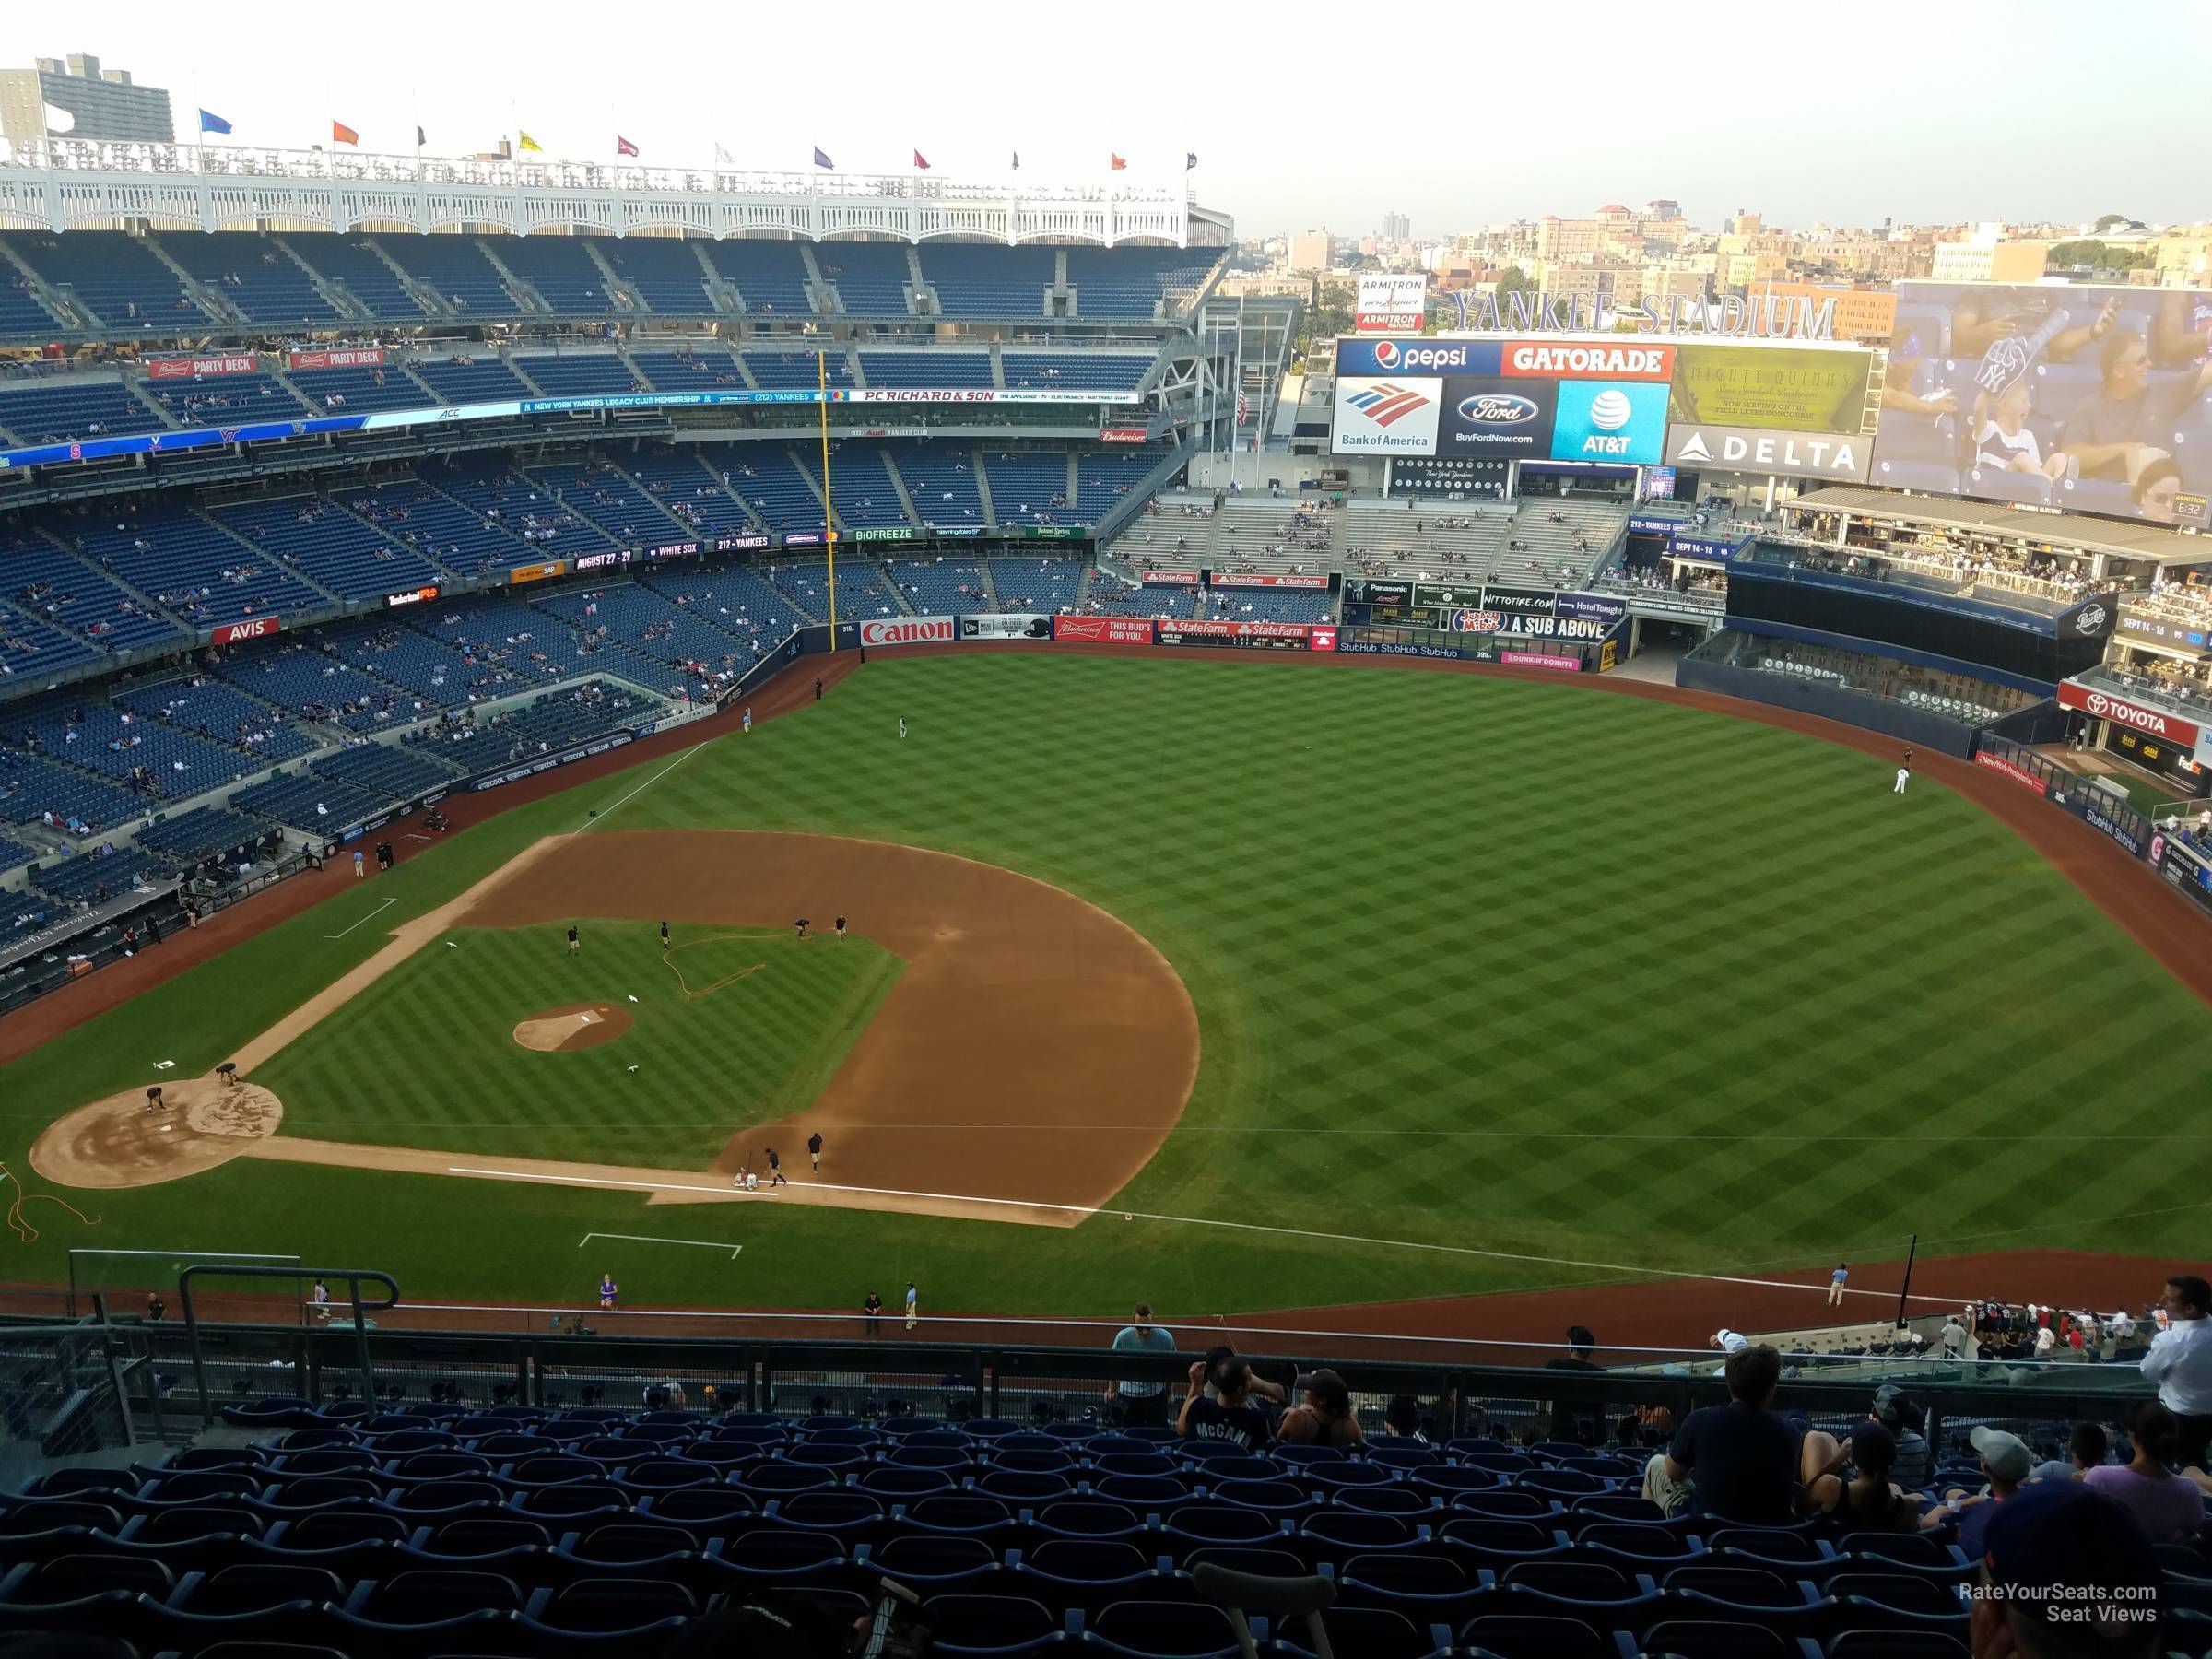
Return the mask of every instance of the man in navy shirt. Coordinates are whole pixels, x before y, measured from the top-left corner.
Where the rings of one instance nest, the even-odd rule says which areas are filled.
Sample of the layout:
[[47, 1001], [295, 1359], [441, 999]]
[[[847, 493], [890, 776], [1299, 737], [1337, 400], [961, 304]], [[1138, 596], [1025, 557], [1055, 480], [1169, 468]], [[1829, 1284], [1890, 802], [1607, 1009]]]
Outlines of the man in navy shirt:
[[1801, 1436], [1771, 1406], [1781, 1376], [1780, 1354], [1769, 1345], [1757, 1345], [1731, 1351], [1724, 1369], [1730, 1398], [1727, 1404], [1699, 1408], [1684, 1418], [1666, 1452], [1653, 1455], [1646, 1468], [1645, 1495], [1671, 1513], [1690, 1506], [1701, 1513], [1753, 1524], [1784, 1524], [1795, 1519]]
[[1209, 1378], [1205, 1361], [1194, 1362], [1189, 1370], [1188, 1391], [1177, 1420], [1177, 1431], [1188, 1438], [1237, 1444], [1254, 1453], [1267, 1443], [1269, 1431], [1266, 1415], [1251, 1403], [1252, 1376], [1248, 1361], [1233, 1354], [1215, 1366], [1211, 1379], [1218, 1398], [1208, 1398], [1205, 1393]]

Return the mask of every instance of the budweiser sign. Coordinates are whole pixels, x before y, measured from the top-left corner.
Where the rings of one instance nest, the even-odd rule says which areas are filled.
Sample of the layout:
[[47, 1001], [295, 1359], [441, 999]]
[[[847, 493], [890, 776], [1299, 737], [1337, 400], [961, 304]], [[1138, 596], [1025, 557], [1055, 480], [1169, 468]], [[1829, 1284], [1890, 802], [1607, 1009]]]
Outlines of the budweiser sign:
[[257, 359], [251, 354], [237, 355], [173, 358], [154, 360], [147, 364], [148, 378], [156, 381], [188, 378], [206, 378], [253, 373], [257, 371]]
[[1147, 441], [1149, 435], [1146, 428], [1138, 427], [1106, 427], [1099, 429], [1099, 441], [1103, 443], [1113, 444], [1141, 444]]
[[294, 350], [288, 354], [288, 368], [294, 370], [312, 370], [382, 366], [386, 360], [385, 351], [380, 347], [367, 348], [316, 350]]
[[885, 645], [953, 641], [958, 635], [955, 618], [948, 616], [887, 619], [872, 619], [862, 623], [860, 635], [863, 645]]
[[2199, 740], [2199, 727], [2192, 721], [2148, 707], [2067, 679], [2060, 683], [2057, 695], [2061, 706], [2111, 723], [2126, 726], [2182, 747], [2194, 747]]
[[276, 634], [282, 629], [279, 617], [272, 615], [247, 618], [237, 622], [217, 626], [212, 629], [210, 644], [220, 645]]

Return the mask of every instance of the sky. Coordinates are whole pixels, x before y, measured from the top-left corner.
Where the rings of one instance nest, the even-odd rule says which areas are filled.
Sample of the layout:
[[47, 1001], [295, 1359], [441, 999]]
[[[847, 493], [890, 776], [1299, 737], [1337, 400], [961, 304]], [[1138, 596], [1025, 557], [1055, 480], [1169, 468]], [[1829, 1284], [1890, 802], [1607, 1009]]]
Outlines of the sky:
[[0, 67], [84, 51], [171, 92], [182, 138], [204, 106], [233, 123], [233, 143], [290, 148], [327, 140], [333, 118], [359, 130], [363, 148], [411, 154], [418, 122], [435, 153], [472, 153], [523, 127], [551, 155], [612, 161], [618, 134], [653, 163], [708, 163], [719, 141], [744, 168], [804, 169], [817, 145], [849, 172], [905, 171], [918, 148], [942, 177], [1004, 177], [1018, 150], [1024, 181], [1103, 184], [1115, 152], [1136, 181], [1177, 181], [1192, 150], [1197, 199], [1231, 215], [1243, 237], [1317, 228], [1362, 234], [1393, 208], [1409, 214], [1417, 237], [1550, 213], [1584, 218], [1603, 204], [1674, 197], [1708, 230], [1741, 206], [1791, 227], [2013, 219], [2081, 221], [2112, 210], [2156, 223], [2212, 219], [2212, 129], [2202, 119], [2202, 66], [2212, 58], [2212, 4], [2141, 0], [2118, 7], [2012, 0], [1999, 11], [1954, 0], [1854, 0], [1804, 6], [1591, 1], [1563, 8], [1500, 1], [1394, 12], [1363, 40], [1361, 8], [1295, 1], [1250, 8], [971, 4], [793, 6], [593, 5], [309, 6], [235, 0], [215, 9], [113, 0], [74, 21], [47, 7], [9, 6], [0, 23]]

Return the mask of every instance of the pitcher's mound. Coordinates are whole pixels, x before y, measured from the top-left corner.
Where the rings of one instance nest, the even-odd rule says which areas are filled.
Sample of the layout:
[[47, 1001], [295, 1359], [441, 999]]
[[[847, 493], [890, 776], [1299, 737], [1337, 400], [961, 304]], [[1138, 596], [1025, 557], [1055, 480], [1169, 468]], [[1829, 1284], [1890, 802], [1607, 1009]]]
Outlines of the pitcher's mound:
[[614, 1041], [630, 1029], [631, 1018], [626, 1009], [610, 1005], [596, 1003], [549, 1009], [518, 1023], [513, 1030], [514, 1040], [524, 1048], [541, 1052], [567, 1052], [597, 1046]]
[[129, 1090], [76, 1109], [46, 1128], [30, 1148], [29, 1160], [35, 1171], [58, 1184], [88, 1188], [126, 1188], [163, 1182], [214, 1168], [244, 1152], [251, 1142], [275, 1134], [282, 1116], [282, 1104], [268, 1089], [248, 1082], [228, 1087], [216, 1077], [200, 1077], [162, 1084], [165, 1110], [148, 1112], [145, 1089]]

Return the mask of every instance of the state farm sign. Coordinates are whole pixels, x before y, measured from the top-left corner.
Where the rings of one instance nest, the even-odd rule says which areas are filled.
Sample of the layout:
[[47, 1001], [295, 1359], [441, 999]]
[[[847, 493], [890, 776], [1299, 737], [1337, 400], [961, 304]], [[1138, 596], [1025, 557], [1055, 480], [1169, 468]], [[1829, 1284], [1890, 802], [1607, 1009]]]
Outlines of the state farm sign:
[[953, 641], [957, 636], [956, 619], [949, 616], [886, 619], [871, 619], [861, 623], [861, 641], [863, 645], [885, 645]]
[[2060, 683], [2057, 699], [2061, 706], [2088, 714], [2094, 718], [2127, 726], [2181, 747], [2194, 748], [2200, 741], [2200, 727], [2192, 721], [2128, 700], [2068, 679]]

